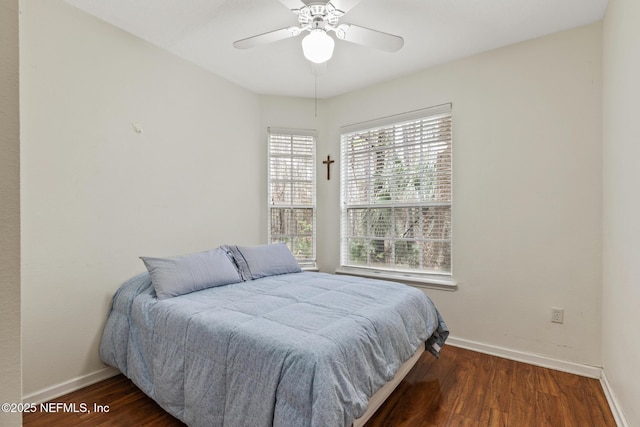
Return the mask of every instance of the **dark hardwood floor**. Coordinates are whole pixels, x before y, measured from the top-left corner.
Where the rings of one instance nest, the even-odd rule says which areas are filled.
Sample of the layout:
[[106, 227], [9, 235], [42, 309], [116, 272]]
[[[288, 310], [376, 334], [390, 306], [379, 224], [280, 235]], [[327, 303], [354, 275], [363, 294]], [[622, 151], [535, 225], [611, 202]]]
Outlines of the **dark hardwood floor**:
[[[598, 380], [572, 375], [446, 345], [439, 360], [426, 353], [369, 422], [366, 427], [474, 426], [548, 427], [595, 427], [616, 425]], [[63, 405], [58, 413], [39, 412], [23, 414], [24, 427], [111, 426], [151, 426], [176, 427], [185, 425], [165, 412], [126, 378], [120, 375], [55, 399], [55, 403], [75, 404], [79, 411], [86, 405], [89, 413], [76, 413], [65, 411]], [[104, 412], [96, 412], [101, 406]]]

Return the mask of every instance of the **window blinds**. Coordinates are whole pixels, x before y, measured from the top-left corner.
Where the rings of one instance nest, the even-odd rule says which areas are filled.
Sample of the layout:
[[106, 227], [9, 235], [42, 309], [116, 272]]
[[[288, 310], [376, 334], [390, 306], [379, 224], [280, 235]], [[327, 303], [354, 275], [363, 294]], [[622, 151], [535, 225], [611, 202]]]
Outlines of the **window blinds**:
[[269, 128], [268, 135], [268, 162], [269, 243], [286, 243], [302, 267], [315, 267], [316, 261], [316, 189], [315, 164], [315, 146], [317, 133], [313, 131]]
[[451, 274], [452, 143], [451, 132], [451, 105], [432, 108], [343, 128], [341, 137], [342, 181], [341, 259], [344, 266], [416, 272]]

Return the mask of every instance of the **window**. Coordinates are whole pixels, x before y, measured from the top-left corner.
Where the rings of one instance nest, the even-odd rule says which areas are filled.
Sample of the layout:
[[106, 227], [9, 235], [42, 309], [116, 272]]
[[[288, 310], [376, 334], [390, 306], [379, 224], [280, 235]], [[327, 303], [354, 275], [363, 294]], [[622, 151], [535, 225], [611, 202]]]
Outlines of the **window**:
[[316, 264], [316, 193], [315, 150], [317, 133], [313, 131], [269, 128], [268, 137], [268, 173], [269, 185], [268, 192], [269, 208], [268, 215], [269, 219], [268, 238], [270, 243], [286, 243], [303, 268], [314, 268]]
[[341, 191], [341, 261], [343, 266], [361, 268], [371, 271], [451, 275], [452, 209], [452, 169], [451, 104], [440, 106], [342, 128], [341, 141], [342, 170]]

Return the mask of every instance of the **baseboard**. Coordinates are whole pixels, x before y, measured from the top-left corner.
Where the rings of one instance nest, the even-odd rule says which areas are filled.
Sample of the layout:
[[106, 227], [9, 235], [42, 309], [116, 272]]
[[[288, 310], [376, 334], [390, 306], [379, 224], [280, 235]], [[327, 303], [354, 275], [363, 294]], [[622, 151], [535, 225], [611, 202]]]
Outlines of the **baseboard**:
[[629, 427], [630, 424], [628, 423], [619, 403], [616, 398], [609, 383], [604, 370], [602, 370], [600, 380], [604, 393], [617, 425], [619, 427]]
[[601, 379], [602, 369], [599, 367], [563, 361], [544, 356], [501, 347], [449, 336], [446, 342], [447, 345], [463, 348], [479, 352], [509, 359], [534, 365], [583, 376], [596, 379]]
[[447, 340], [447, 345], [449, 345], [513, 360], [560, 371], [579, 375], [600, 380], [604, 393], [615, 420], [618, 427], [630, 427], [614, 394], [608, 381], [604, 370], [600, 367], [585, 365], [563, 361], [535, 354], [514, 350], [450, 336]]
[[115, 368], [107, 367], [98, 371], [72, 379], [27, 395], [23, 396], [23, 402], [26, 403], [37, 403], [36, 404], [48, 401], [77, 390], [114, 376], [121, 372]]

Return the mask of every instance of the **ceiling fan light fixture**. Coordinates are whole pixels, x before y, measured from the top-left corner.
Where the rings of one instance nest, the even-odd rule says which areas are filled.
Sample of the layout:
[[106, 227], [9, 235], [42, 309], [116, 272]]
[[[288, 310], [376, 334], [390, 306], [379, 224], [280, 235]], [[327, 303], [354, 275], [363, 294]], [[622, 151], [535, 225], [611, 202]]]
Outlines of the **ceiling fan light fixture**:
[[319, 64], [327, 61], [332, 57], [335, 41], [322, 29], [313, 29], [302, 41], [302, 47], [305, 58], [312, 62]]

